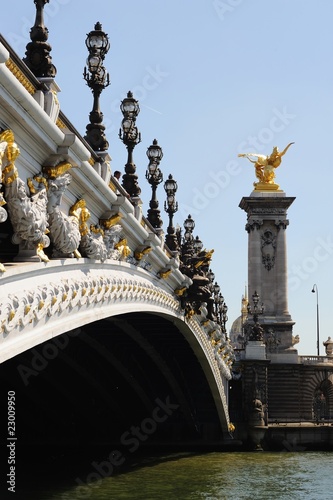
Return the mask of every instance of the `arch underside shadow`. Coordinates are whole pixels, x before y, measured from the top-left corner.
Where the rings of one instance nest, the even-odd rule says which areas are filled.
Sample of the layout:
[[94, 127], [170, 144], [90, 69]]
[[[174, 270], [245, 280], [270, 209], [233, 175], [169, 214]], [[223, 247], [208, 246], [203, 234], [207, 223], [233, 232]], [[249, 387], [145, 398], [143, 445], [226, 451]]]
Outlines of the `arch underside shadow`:
[[83, 443], [110, 448], [114, 446], [130, 451], [140, 446], [215, 446], [223, 443], [227, 429], [226, 415], [221, 421], [221, 408], [218, 412], [215, 394], [203, 363], [175, 323], [159, 315], [142, 312], [136, 312], [111, 317], [90, 323], [37, 346], [0, 365], [1, 383], [11, 380], [11, 389], [15, 391], [23, 407], [29, 408], [29, 414], [19, 415], [23, 444], [63, 444], [76, 446]]

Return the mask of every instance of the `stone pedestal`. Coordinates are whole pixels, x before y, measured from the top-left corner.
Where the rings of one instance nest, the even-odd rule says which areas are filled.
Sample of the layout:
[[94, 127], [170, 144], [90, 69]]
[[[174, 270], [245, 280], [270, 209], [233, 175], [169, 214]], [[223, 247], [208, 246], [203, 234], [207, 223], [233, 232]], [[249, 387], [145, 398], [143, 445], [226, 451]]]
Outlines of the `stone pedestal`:
[[289, 223], [287, 216], [287, 210], [294, 201], [295, 197], [287, 197], [283, 191], [253, 191], [250, 196], [242, 198], [239, 206], [247, 213], [247, 220], [246, 229], [248, 233], [248, 279], [249, 301], [256, 290], [266, 310], [260, 318], [260, 323], [266, 333], [272, 332], [277, 341], [277, 353], [285, 353], [297, 355], [297, 350], [293, 349], [292, 334], [292, 328], [294, 324], [288, 310], [286, 229]]
[[266, 360], [266, 347], [263, 343], [262, 341], [250, 341], [246, 344], [245, 353], [245, 359], [248, 360]]

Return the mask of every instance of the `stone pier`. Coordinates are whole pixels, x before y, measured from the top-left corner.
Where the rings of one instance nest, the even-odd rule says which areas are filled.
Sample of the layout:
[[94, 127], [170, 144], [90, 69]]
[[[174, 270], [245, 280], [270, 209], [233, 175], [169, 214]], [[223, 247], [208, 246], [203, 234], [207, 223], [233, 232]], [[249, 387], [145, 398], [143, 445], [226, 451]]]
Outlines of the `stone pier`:
[[288, 309], [286, 230], [289, 223], [287, 216], [287, 211], [296, 197], [289, 197], [281, 190], [270, 191], [254, 190], [249, 197], [243, 197], [239, 205], [247, 214], [246, 229], [248, 233], [248, 279], [249, 301], [256, 290], [259, 295], [265, 309], [260, 319], [261, 325], [267, 334], [274, 338], [277, 346], [276, 353], [270, 353], [271, 362], [278, 362], [297, 363], [297, 350], [293, 348], [292, 335], [292, 330], [294, 323]]

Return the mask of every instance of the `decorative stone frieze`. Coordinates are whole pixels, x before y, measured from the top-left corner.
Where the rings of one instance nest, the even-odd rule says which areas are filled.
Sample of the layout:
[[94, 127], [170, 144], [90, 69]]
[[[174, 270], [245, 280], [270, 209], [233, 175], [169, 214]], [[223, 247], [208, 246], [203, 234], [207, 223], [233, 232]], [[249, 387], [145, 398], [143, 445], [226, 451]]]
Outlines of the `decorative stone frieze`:
[[128, 303], [146, 301], [152, 306], [159, 304], [166, 310], [175, 311], [180, 311], [179, 301], [169, 293], [145, 279], [138, 277], [128, 277], [118, 276], [113, 272], [111, 273], [104, 269], [103, 272], [94, 271], [86, 275], [78, 274], [76, 276], [49, 281], [45, 280], [45, 283], [28, 289], [16, 290], [14, 294], [0, 296], [0, 324], [2, 330], [6, 335], [15, 329], [20, 329], [30, 324], [35, 326], [46, 318], [55, 317], [59, 319], [63, 313], [68, 314], [79, 308], [123, 301]]
[[285, 214], [285, 210], [286, 209], [267, 206], [267, 208], [255, 207], [251, 207], [248, 212], [249, 216], [256, 215], [283, 215]]

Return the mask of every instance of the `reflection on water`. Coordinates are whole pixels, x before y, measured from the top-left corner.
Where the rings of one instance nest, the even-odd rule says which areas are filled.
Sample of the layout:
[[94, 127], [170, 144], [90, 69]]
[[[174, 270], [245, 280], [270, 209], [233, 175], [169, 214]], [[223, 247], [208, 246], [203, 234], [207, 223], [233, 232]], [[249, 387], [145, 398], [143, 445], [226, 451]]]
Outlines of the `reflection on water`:
[[275, 453], [266, 452], [248, 453], [215, 453], [170, 455], [158, 461], [151, 459], [125, 473], [105, 478], [97, 483], [85, 484], [83, 476], [81, 486], [59, 490], [45, 491], [43, 500], [72, 500], [84, 498], [94, 500], [164, 500], [169, 499], [190, 500], [215, 500], [230, 499], [243, 500], [247, 499], [280, 500], [325, 500], [332, 499], [331, 475], [333, 468], [333, 454], [329, 452]]

